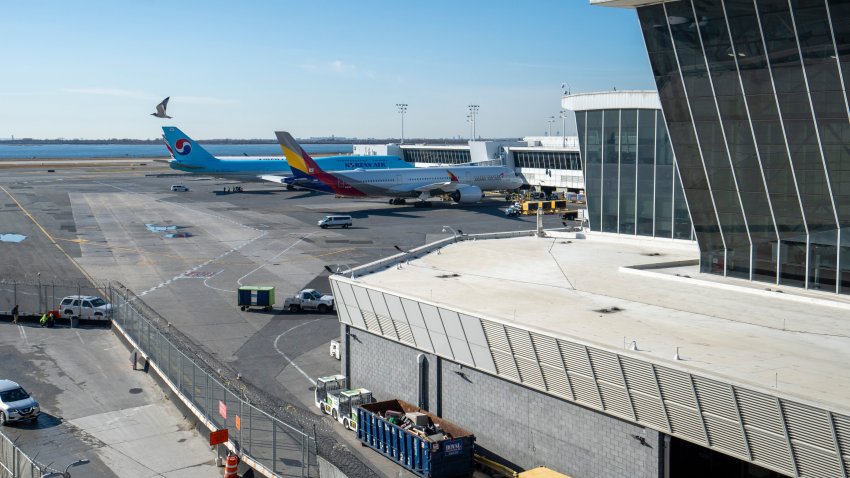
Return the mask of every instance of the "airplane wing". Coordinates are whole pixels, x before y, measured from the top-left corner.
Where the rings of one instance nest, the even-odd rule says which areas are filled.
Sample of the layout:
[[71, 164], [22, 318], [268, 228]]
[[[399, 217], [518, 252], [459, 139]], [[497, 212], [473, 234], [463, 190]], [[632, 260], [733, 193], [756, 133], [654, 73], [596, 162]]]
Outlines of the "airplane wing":
[[292, 176], [274, 175], [262, 175], [258, 177], [264, 181], [272, 182], [282, 184], [287, 184], [287, 179], [291, 180]]

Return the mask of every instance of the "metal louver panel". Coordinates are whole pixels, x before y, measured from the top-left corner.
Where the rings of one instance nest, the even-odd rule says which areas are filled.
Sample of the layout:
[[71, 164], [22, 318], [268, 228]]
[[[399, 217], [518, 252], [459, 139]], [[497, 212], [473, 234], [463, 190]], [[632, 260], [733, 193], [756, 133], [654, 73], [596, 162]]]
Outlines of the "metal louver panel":
[[528, 359], [536, 362], [537, 358], [533, 348], [529, 333], [527, 331], [510, 327], [505, 327], [511, 349], [514, 355]]
[[695, 387], [701, 410], [705, 414], [711, 414], [733, 422], [738, 423], [737, 412], [734, 407], [734, 403], [730, 399], [729, 386], [713, 380], [700, 377], [693, 377]]
[[398, 340], [407, 344], [415, 346], [415, 342], [412, 331], [408, 323], [404, 322], [397, 321], [393, 321], [396, 330], [398, 335]]
[[783, 410], [786, 421], [790, 439], [807, 443], [830, 452], [834, 452], [835, 448], [828, 420], [827, 414], [821, 410], [817, 410], [811, 407], [793, 402], [785, 401], [783, 404]]
[[656, 429], [668, 432], [667, 423], [664, 411], [661, 406], [657, 398], [648, 396], [642, 393], [632, 393], [632, 399], [637, 417], [638, 421], [649, 425]]
[[515, 360], [518, 367], [522, 383], [533, 387], [545, 391], [546, 387], [541, 372], [539, 364], [534, 360], [528, 359], [524, 357], [516, 356]]
[[379, 324], [384, 336], [396, 340], [399, 338], [395, 328], [393, 322], [390, 318], [379, 315], [376, 315]]
[[583, 346], [576, 344], [558, 340], [558, 344], [562, 353], [562, 357], [568, 371], [581, 374], [587, 377], [592, 377], [593, 373], [588, 362]]
[[794, 451], [797, 463], [800, 468], [800, 475], [807, 478], [811, 477], [820, 478], [832, 478], [841, 476], [841, 470], [835, 454], [827, 453], [823, 450], [800, 444], [795, 444]]
[[621, 361], [627, 384], [630, 389], [634, 391], [639, 392], [649, 397], [653, 397], [657, 399], [658, 395], [655, 381], [653, 377], [653, 372], [651, 366], [647, 363], [637, 361], [628, 357], [621, 357]]
[[548, 391], [556, 395], [570, 399], [574, 399], [570, 390], [570, 386], [566, 374], [561, 366], [556, 367], [542, 363], [541, 368]]
[[368, 331], [383, 335], [377, 317], [373, 312], [362, 309], [359, 309], [362, 315]]
[[736, 421], [731, 421], [727, 419], [706, 413], [703, 416], [712, 446], [740, 457], [747, 457], [747, 450], [743, 440], [739, 423]]
[[590, 378], [581, 374], [569, 372], [570, 383], [572, 384], [574, 392], [576, 396], [576, 401], [583, 404], [600, 410], [603, 408], [601, 403], [600, 403], [595, 382]]
[[519, 376], [513, 356], [513, 355], [493, 348], [492, 352], [494, 361], [496, 365], [497, 373], [501, 375], [504, 375], [516, 381], [519, 381]]
[[501, 325], [486, 321], [482, 321], [482, 323], [487, 341], [491, 348], [500, 350], [507, 353], [511, 353], [507, 337], [503, 326]]
[[793, 470], [793, 464], [789, 454], [787, 443], [783, 436], [778, 436], [756, 428], [752, 428], [748, 426], [746, 429], [754, 461], [769, 466], [786, 470]]
[[742, 418], [747, 427], [755, 427], [777, 436], [784, 437], [784, 430], [780, 418], [775, 399], [765, 394], [744, 389], [736, 389], [736, 393], [740, 407]]

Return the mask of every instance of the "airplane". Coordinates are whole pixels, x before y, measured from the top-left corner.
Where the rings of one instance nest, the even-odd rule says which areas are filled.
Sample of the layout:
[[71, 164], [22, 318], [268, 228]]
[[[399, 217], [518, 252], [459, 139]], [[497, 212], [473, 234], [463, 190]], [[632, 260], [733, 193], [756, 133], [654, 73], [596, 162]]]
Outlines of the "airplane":
[[[284, 184], [291, 189], [303, 182], [313, 182], [309, 179], [295, 180], [285, 157], [215, 157], [178, 128], [173, 126], [162, 127], [166, 145], [173, 158], [168, 162], [172, 169], [187, 172], [247, 181], [257, 181], [262, 180]], [[347, 155], [322, 157], [315, 159], [325, 170], [369, 169], [400, 168], [413, 168], [413, 164], [407, 162], [396, 156], [362, 156]]]
[[466, 204], [479, 202], [483, 197], [483, 192], [490, 190], [513, 190], [518, 188], [524, 183], [512, 169], [501, 166], [468, 166], [370, 170], [361, 169], [330, 171], [324, 169], [303, 150], [290, 133], [279, 130], [276, 134], [295, 178], [313, 178], [317, 181], [305, 187], [341, 196], [358, 197], [390, 197], [389, 204], [406, 204], [406, 198], [417, 198], [416, 207], [427, 207], [432, 205], [428, 199], [434, 195], [449, 194], [453, 202]]

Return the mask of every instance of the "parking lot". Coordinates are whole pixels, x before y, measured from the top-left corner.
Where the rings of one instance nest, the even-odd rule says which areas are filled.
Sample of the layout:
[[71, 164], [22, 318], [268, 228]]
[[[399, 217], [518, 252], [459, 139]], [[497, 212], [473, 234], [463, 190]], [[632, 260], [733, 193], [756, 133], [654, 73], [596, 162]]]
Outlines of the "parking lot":
[[[117, 280], [131, 289], [172, 324], [253, 383], [285, 400], [311, 407], [313, 378], [339, 372], [339, 362], [328, 355], [328, 343], [340, 334], [335, 314], [281, 312], [284, 298], [306, 287], [328, 292], [326, 267], [343, 270], [459, 232], [472, 233], [528, 229], [535, 227], [535, 217], [505, 218], [503, 198], [494, 197], [472, 206], [434, 202], [434, 207], [392, 206], [382, 199], [345, 199], [302, 191], [288, 191], [273, 184], [241, 183], [242, 193], [224, 193], [236, 183], [208, 178], [156, 177], [169, 171], [156, 163], [143, 167], [56, 169], [56, 174], [35, 170], [16, 170], [0, 179], [5, 197], [0, 214], [9, 231], [28, 236], [21, 243], [0, 243], [3, 255], [11, 259], [1, 264], [3, 277], [58, 282]], [[273, 312], [240, 311], [235, 298], [239, 285], [275, 286], [277, 305]], [[320, 229], [315, 223], [327, 214], [346, 214], [354, 218], [351, 229]], [[560, 217], [545, 217], [547, 227], [560, 227]], [[171, 192], [172, 184], [186, 184], [188, 192]], [[11, 306], [0, 302], [0, 309], [8, 310]]]

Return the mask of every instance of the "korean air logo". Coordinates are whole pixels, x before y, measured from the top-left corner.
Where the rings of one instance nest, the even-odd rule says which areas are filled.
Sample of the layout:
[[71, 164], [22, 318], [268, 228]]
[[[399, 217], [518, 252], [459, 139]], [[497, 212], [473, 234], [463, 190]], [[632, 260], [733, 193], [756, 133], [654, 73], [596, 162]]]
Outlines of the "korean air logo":
[[181, 155], [186, 155], [190, 153], [192, 148], [191, 147], [191, 143], [186, 139], [178, 139], [175, 144], [176, 148], [176, 152]]

